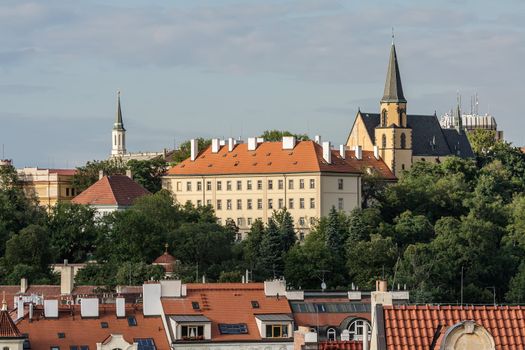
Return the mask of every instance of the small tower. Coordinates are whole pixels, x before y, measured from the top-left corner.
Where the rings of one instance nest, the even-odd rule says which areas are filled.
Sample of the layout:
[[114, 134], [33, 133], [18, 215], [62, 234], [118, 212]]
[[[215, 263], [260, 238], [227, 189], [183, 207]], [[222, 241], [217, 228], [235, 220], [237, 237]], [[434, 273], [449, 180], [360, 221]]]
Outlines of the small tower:
[[400, 73], [395, 46], [392, 34], [392, 42], [384, 91], [384, 94], [380, 102], [380, 113], [379, 124], [375, 130], [375, 143], [379, 149], [380, 155], [387, 165], [394, 173], [397, 177], [404, 170], [408, 170], [412, 164], [412, 129], [408, 126], [406, 110], [407, 101], [404, 97]]
[[15, 324], [9, 315], [7, 303], [5, 297], [5, 292], [3, 292], [3, 296], [2, 305], [0, 312], [0, 346], [3, 350], [7, 348], [10, 350], [23, 350], [23, 345], [25, 338], [20, 332]]
[[117, 91], [117, 108], [116, 117], [112, 132], [112, 147], [111, 156], [114, 157], [123, 155], [126, 153], [125, 140], [125, 131], [126, 133], [123, 123], [120, 100], [120, 91]]

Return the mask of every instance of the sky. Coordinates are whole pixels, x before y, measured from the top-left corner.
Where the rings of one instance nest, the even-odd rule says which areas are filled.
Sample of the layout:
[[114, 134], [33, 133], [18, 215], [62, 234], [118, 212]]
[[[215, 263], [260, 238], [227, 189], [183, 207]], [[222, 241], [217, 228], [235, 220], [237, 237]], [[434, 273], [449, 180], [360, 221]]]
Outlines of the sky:
[[158, 151], [176, 146], [185, 140], [197, 137], [244, 138], [260, 135], [266, 129], [276, 129], [321, 136], [337, 145], [345, 142], [357, 110], [377, 113], [383, 92], [393, 29], [408, 113], [441, 115], [455, 106], [457, 90], [462, 96], [462, 110], [470, 111], [470, 97], [477, 93], [479, 97], [479, 113], [493, 113], [508, 142], [525, 146], [525, 117], [522, 112], [525, 76], [525, 2], [521, 0], [362, 1], [336, 0], [164, 0], [98, 0], [48, 0], [44, 1], [0, 0], [0, 153], [1, 157], [13, 159], [15, 166], [77, 167], [89, 160], [108, 158], [111, 147], [111, 132], [116, 112], [116, 91], [120, 89], [128, 151]]

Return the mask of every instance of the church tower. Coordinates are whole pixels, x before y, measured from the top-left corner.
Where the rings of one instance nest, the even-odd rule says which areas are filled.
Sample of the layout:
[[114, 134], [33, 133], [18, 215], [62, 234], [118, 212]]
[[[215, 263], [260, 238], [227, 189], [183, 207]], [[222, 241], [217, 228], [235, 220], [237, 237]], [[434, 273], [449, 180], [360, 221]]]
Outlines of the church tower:
[[399, 176], [403, 170], [408, 170], [412, 164], [412, 130], [407, 124], [407, 117], [406, 108], [407, 102], [404, 96], [402, 86], [395, 45], [392, 40], [392, 43], [383, 97], [380, 102], [380, 107], [379, 124], [375, 129], [375, 143], [378, 148], [382, 158], [396, 176]]
[[120, 99], [120, 91], [117, 91], [117, 108], [116, 117], [112, 132], [112, 148], [111, 155], [112, 157], [121, 156], [126, 153], [125, 140], [125, 133], [126, 131], [123, 124], [121, 108]]

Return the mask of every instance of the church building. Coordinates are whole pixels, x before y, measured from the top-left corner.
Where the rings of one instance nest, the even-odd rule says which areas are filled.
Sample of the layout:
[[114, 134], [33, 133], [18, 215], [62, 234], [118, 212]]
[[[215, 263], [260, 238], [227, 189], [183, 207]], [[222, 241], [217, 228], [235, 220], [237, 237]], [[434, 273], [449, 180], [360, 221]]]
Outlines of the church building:
[[461, 127], [450, 129], [442, 129], [436, 114], [430, 115], [419, 115], [407, 114], [407, 101], [403, 93], [400, 72], [394, 43], [392, 42], [388, 68], [385, 85], [384, 94], [380, 102], [380, 113], [367, 113], [359, 110], [357, 114], [346, 143], [351, 150], [360, 145], [363, 150], [377, 152], [392, 172], [398, 177], [403, 170], [407, 170], [417, 161], [441, 162], [445, 157], [456, 156], [467, 158], [474, 156], [468, 139]]

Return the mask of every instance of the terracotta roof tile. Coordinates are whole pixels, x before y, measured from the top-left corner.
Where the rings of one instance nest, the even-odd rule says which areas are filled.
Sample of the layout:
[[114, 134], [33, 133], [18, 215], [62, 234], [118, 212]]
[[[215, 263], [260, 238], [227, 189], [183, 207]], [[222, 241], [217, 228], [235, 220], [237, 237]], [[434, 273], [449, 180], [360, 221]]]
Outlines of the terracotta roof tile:
[[472, 320], [484, 327], [492, 334], [497, 349], [510, 350], [522, 349], [525, 337], [525, 321], [523, 317], [525, 306], [468, 306], [464, 307], [454, 306], [388, 306], [384, 306], [386, 343], [388, 349], [405, 350], [428, 350], [439, 325], [441, 325], [439, 344], [447, 328], [462, 321]]
[[94, 184], [72, 199], [72, 203], [88, 205], [108, 205], [131, 206], [135, 199], [151, 193], [134, 181], [125, 175], [113, 175], [109, 176], [105, 176]]
[[176, 262], [176, 259], [170, 254], [166, 252], [164, 253], [153, 261], [153, 264], [172, 264]]
[[7, 310], [1, 310], [0, 313], [0, 338], [16, 338], [21, 337], [21, 334], [11, 318]]
[[75, 169], [48, 169], [50, 174], [51, 173], [52, 173], [60, 175], [71, 176], [75, 175], [77, 172], [77, 170]]
[[247, 144], [237, 144], [231, 153], [225, 145], [216, 153], [212, 153], [210, 146], [199, 153], [195, 161], [188, 159], [168, 169], [168, 175], [200, 175], [223, 174], [269, 174], [273, 173], [314, 172], [361, 173], [366, 168], [371, 167], [377, 170], [380, 175], [388, 179], [396, 179], [382, 160], [375, 159], [372, 152], [363, 151], [363, 156], [361, 160], [356, 159], [353, 151], [346, 151], [344, 160], [337, 150], [331, 150], [331, 164], [327, 163], [323, 158], [322, 146], [312, 141], [298, 141], [293, 150], [282, 149], [282, 142], [264, 142], [259, 144], [256, 150], [249, 152]]

